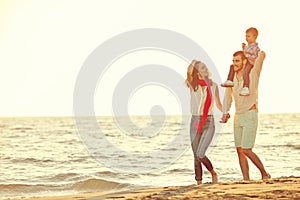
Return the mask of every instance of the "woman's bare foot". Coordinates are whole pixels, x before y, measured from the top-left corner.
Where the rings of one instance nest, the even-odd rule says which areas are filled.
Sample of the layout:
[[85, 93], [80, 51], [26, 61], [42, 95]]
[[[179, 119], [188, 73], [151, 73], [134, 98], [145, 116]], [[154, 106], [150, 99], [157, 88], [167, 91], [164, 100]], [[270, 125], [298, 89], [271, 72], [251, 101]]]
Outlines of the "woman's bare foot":
[[212, 184], [217, 184], [218, 182], [218, 178], [217, 174], [213, 175], [212, 176]]
[[201, 185], [202, 184], [202, 180], [197, 180], [197, 185]]

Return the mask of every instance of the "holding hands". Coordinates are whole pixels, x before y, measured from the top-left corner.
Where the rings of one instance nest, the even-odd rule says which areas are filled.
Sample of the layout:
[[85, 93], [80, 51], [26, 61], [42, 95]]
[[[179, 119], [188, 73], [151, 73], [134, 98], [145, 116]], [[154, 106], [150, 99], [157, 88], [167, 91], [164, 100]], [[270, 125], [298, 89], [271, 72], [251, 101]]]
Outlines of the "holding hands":
[[223, 114], [222, 118], [221, 119], [220, 123], [226, 123], [230, 117], [230, 115], [228, 112], [227, 114]]

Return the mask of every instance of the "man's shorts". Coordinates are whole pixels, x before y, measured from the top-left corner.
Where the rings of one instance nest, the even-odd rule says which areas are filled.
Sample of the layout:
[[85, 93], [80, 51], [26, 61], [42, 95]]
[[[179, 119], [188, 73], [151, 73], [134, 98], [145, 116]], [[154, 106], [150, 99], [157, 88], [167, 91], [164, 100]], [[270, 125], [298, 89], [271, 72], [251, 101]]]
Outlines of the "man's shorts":
[[236, 114], [234, 118], [234, 136], [235, 146], [238, 147], [243, 147], [241, 148], [246, 149], [253, 148], [254, 147], [257, 130], [258, 122], [258, 114], [256, 110], [250, 110], [245, 113], [241, 114]]

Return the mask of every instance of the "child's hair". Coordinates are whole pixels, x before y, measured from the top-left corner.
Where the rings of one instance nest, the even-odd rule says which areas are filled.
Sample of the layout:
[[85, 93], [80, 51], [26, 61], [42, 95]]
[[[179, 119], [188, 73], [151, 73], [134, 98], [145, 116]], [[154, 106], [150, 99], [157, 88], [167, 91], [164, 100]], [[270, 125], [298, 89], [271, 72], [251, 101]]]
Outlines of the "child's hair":
[[252, 27], [250, 29], [249, 27], [246, 31], [246, 33], [251, 33], [255, 36], [257, 37], [258, 35], [258, 30], [256, 28]]

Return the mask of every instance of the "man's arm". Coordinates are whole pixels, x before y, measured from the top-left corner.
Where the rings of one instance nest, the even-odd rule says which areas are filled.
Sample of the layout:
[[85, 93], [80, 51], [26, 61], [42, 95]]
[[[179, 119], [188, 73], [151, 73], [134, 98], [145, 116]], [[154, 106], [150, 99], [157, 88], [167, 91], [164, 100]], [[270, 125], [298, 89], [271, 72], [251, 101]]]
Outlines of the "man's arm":
[[218, 86], [216, 84], [215, 97], [216, 107], [222, 112], [223, 112], [223, 108], [220, 98]]
[[227, 114], [231, 107], [232, 103], [232, 88], [226, 88], [223, 101], [223, 114]]
[[257, 57], [252, 70], [254, 70], [257, 75], [259, 75], [261, 71], [264, 59], [265, 59], [265, 55], [266, 56], [264, 51], [259, 51], [258, 53], [258, 57]]
[[226, 88], [223, 101], [223, 111], [222, 109], [223, 114], [220, 122], [222, 123], [226, 123], [230, 117], [229, 113], [227, 112], [230, 110], [232, 103], [232, 88]]

